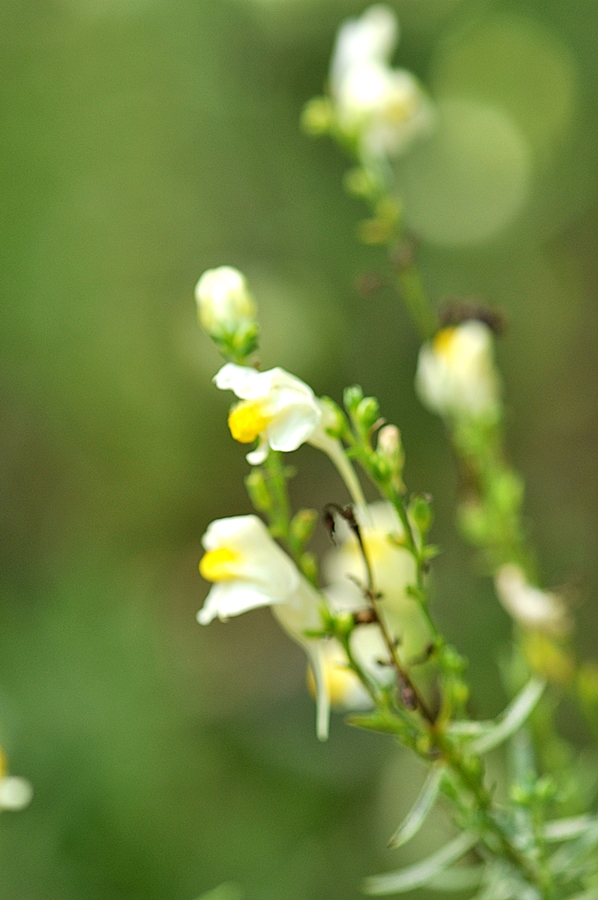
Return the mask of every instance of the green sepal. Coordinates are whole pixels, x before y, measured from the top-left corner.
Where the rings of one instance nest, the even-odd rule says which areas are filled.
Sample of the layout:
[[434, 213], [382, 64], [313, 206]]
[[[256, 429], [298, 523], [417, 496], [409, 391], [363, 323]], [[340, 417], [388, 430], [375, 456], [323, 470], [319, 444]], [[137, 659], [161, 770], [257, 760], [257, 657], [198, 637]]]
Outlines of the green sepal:
[[303, 548], [307, 544], [311, 537], [318, 521], [318, 513], [315, 509], [300, 508], [291, 521], [289, 528], [290, 540], [300, 548]]
[[260, 468], [255, 468], [245, 477], [245, 485], [250, 499], [256, 510], [265, 513], [269, 513], [272, 508], [272, 500], [264, 471]]
[[368, 714], [352, 714], [346, 717], [346, 722], [351, 726], [386, 734], [402, 737], [407, 732], [407, 728], [396, 718], [388, 712], [384, 710], [376, 710]]

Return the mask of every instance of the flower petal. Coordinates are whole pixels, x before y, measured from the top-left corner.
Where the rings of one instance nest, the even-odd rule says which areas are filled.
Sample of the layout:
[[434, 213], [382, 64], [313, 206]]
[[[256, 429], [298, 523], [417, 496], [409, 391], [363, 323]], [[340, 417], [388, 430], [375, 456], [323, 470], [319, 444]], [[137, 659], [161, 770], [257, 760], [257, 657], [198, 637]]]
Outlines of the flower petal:
[[252, 451], [246, 454], [246, 460], [252, 465], [261, 465], [267, 457], [268, 453], [268, 441], [266, 436], [262, 436], [259, 441], [258, 446]]
[[219, 583], [214, 585], [208, 595], [203, 607], [197, 614], [197, 619], [200, 624], [205, 625], [217, 618], [224, 620], [254, 609], [282, 602], [282, 598], [274, 596], [265, 589], [253, 583], [237, 580], [233, 582]]
[[317, 736], [320, 741], [324, 741], [328, 739], [329, 733], [330, 711], [330, 701], [328, 693], [321, 650], [321, 641], [312, 641], [305, 645], [305, 649], [308, 656], [314, 677], [316, 689], [316, 730]]
[[267, 431], [268, 441], [272, 449], [285, 452], [293, 451], [309, 439], [319, 424], [321, 414], [316, 404], [310, 405], [303, 402], [299, 403], [295, 402], [280, 411], [268, 426]]

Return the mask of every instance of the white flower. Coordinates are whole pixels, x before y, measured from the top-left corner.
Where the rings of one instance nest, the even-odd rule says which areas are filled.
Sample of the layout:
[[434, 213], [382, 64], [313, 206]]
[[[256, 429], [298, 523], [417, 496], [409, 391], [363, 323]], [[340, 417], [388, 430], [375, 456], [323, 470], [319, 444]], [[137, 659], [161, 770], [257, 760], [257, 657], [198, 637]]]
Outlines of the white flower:
[[[331, 706], [339, 709], [356, 711], [369, 709], [373, 706], [372, 699], [353, 671], [349, 668], [346, 654], [343, 648], [334, 638], [322, 643], [321, 656], [324, 679]], [[315, 683], [311, 668], [308, 668], [308, 686], [312, 694], [315, 694]], [[376, 630], [379, 639], [376, 643], [376, 652], [383, 654], [384, 650], [378, 627]], [[370, 632], [371, 626], [360, 626], [358, 630], [361, 638], [361, 633]], [[374, 651], [368, 654], [361, 654], [361, 661], [363, 665], [363, 656], [368, 660], [374, 656]], [[353, 638], [358, 636], [356, 631]]]
[[[373, 573], [375, 590], [381, 593], [379, 608], [391, 633], [399, 641], [398, 652], [406, 663], [420, 655], [431, 637], [418, 602], [408, 594], [407, 587], [416, 583], [415, 563], [410, 553], [399, 545], [404, 532], [400, 521], [392, 504], [382, 501], [368, 505], [368, 518], [361, 527], [361, 535]], [[367, 607], [363, 592], [355, 581], [364, 584], [366, 577], [363, 560], [356, 538], [349, 529], [344, 530], [340, 522], [337, 534], [342, 543], [338, 548], [332, 549], [324, 560], [323, 571], [328, 584], [325, 592], [333, 609], [356, 611]], [[387, 659], [388, 652], [380, 641], [367, 635], [379, 632], [377, 626], [358, 626], [352, 636], [354, 652], [366, 670], [380, 679], [384, 675], [377, 661]]]
[[241, 401], [231, 409], [228, 421], [232, 436], [241, 443], [250, 443], [258, 439], [258, 447], [245, 456], [250, 464], [259, 465], [266, 459], [269, 447], [277, 451], [290, 452], [307, 442], [326, 453], [338, 470], [358, 508], [364, 510], [365, 504], [360, 484], [339, 440], [330, 436], [327, 431], [336, 425], [336, 418], [329, 406], [317, 398], [310, 387], [301, 380], [278, 367], [264, 372], [228, 363], [215, 375], [214, 382], [219, 389], [231, 389]]
[[322, 630], [320, 611], [323, 599], [300, 573], [294, 564], [273, 540], [263, 522], [254, 514], [217, 520], [211, 523], [202, 541], [206, 551], [200, 563], [200, 573], [205, 579], [214, 583], [197, 617], [200, 624], [207, 624], [217, 617], [223, 620], [258, 607], [270, 606], [274, 615], [284, 629], [306, 652], [313, 670], [317, 688], [317, 731], [319, 739], [326, 739], [328, 731], [329, 701], [322, 666], [322, 639], [308, 638], [304, 632]]
[[366, 157], [401, 154], [415, 138], [429, 131], [433, 123], [432, 106], [416, 78], [408, 71], [389, 67], [389, 58], [398, 39], [398, 26], [393, 11], [382, 5], [371, 6], [359, 19], [346, 21], [339, 30], [330, 68], [330, 88], [337, 125], [341, 132], [358, 142], [362, 154]]
[[417, 392], [421, 400], [430, 410], [448, 418], [459, 417], [476, 417], [496, 411], [500, 400], [500, 383], [494, 362], [493, 339], [491, 329], [481, 321], [469, 320], [455, 327], [446, 327], [439, 331], [431, 342], [424, 344], [420, 352], [415, 382]]
[[333, 52], [330, 71], [330, 81], [333, 92], [337, 93], [343, 81], [352, 70], [365, 63], [387, 62], [397, 42], [399, 34], [398, 24], [395, 14], [389, 7], [382, 4], [377, 4], [368, 8], [360, 18], [347, 20], [338, 31]]
[[432, 121], [431, 106], [414, 75], [406, 70], [394, 70], [378, 63], [367, 63], [354, 68], [343, 81], [336, 96], [336, 108], [340, 129], [348, 133], [359, 135], [362, 152], [367, 156], [395, 156], [405, 151], [415, 138], [429, 131]]
[[498, 571], [495, 577], [495, 585], [498, 598], [507, 612], [525, 629], [544, 632], [555, 635], [562, 634], [569, 630], [570, 624], [564, 604], [558, 595], [544, 591], [529, 584], [522, 570], [516, 564], [504, 564]]
[[254, 325], [257, 310], [255, 303], [249, 291], [245, 277], [237, 269], [227, 266], [205, 271], [196, 285], [195, 294], [200, 324], [210, 336], [231, 335], [246, 327]]
[[5, 755], [0, 747], [0, 810], [18, 811], [23, 809], [28, 806], [32, 799], [33, 795], [33, 788], [30, 782], [22, 777], [8, 775], [8, 767]]
[[329, 452], [332, 445], [338, 443], [327, 435], [325, 429], [329, 424], [327, 410], [308, 385], [279, 367], [263, 372], [230, 363], [224, 366], [213, 379], [218, 388], [232, 390], [241, 401], [232, 408], [228, 421], [232, 436], [241, 443], [250, 443], [259, 438], [259, 447], [246, 456], [251, 464], [259, 464], [266, 458], [268, 447], [285, 452], [293, 451], [306, 442]]

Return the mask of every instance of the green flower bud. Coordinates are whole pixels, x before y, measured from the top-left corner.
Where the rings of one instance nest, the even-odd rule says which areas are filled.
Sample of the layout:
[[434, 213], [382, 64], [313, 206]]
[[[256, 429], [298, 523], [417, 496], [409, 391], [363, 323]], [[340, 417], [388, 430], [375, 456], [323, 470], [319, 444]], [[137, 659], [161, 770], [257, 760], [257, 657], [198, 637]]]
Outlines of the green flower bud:
[[310, 539], [318, 520], [318, 514], [316, 510], [303, 508], [299, 510], [293, 518], [290, 524], [290, 532], [291, 540], [302, 548]]
[[343, 399], [345, 409], [352, 415], [354, 414], [360, 402], [363, 398], [363, 391], [360, 385], [352, 385], [354, 386], [347, 387], [344, 392]]
[[354, 414], [356, 422], [364, 433], [369, 432], [373, 425], [378, 421], [380, 412], [379, 404], [376, 398], [372, 397], [364, 397], [358, 404]]
[[361, 167], [357, 167], [348, 171], [345, 176], [344, 181], [345, 188], [349, 194], [362, 199], [368, 199], [373, 196], [376, 191], [379, 187], [370, 173], [365, 169]]
[[271, 510], [272, 503], [265, 477], [261, 469], [254, 468], [245, 479], [245, 485], [251, 501], [253, 505], [258, 511], [266, 513]]
[[433, 522], [433, 513], [430, 497], [422, 494], [417, 494], [411, 500], [409, 507], [409, 513], [411, 518], [424, 540]]
[[301, 117], [301, 125], [304, 131], [309, 134], [315, 136], [319, 136], [328, 133], [333, 125], [334, 115], [332, 105], [329, 99], [325, 97], [316, 97], [309, 101], [304, 108]]

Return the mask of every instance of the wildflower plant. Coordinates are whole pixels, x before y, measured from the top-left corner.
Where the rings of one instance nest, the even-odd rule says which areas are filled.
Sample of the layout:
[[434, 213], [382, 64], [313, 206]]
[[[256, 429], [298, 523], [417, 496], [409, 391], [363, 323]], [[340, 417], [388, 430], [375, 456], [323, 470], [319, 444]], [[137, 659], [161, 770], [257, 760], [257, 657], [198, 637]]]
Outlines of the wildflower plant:
[[[228, 266], [203, 274], [196, 291], [200, 322], [226, 360], [214, 379], [216, 387], [236, 395], [228, 420], [232, 438], [251, 447], [246, 487], [257, 514], [213, 521], [204, 536], [200, 572], [212, 586], [198, 619], [203, 625], [267, 605], [282, 627], [306, 652], [317, 701], [317, 736], [326, 739], [330, 705], [346, 710], [352, 726], [389, 735], [415, 754], [427, 768], [427, 778], [414, 806], [389, 840], [392, 847], [404, 846], [421, 828], [440, 799], [450, 809], [456, 833], [443, 848], [417, 864], [366, 879], [364, 890], [370, 895], [398, 895], [424, 886], [436, 892], [463, 891], [482, 900], [559, 900], [598, 897], [598, 818], [586, 807], [573, 750], [557, 732], [554, 712], [564, 695], [577, 702], [592, 729], [598, 732], [598, 676], [593, 666], [577, 662], [571, 643], [572, 618], [560, 593], [543, 588], [523, 521], [524, 482], [509, 463], [505, 447], [504, 392], [495, 357], [496, 317], [491, 311], [460, 302], [439, 310], [428, 300], [412, 239], [404, 230], [393, 176], [395, 160], [434, 128], [434, 106], [414, 76], [388, 63], [398, 37], [397, 21], [389, 8], [379, 4], [341, 26], [333, 53], [326, 95], [307, 104], [302, 123], [311, 134], [330, 134], [355, 161], [345, 185], [369, 205], [371, 216], [360, 228], [363, 240], [386, 247], [396, 275], [396, 286], [422, 340], [414, 387], [424, 406], [441, 417], [465, 478], [456, 516], [463, 536], [477, 549], [483, 570], [493, 577], [498, 600], [513, 619], [512, 654], [502, 669], [512, 700], [494, 721], [478, 721], [470, 715], [466, 660], [438, 629], [430, 601], [429, 578], [438, 549], [430, 539], [434, 509], [429, 495], [411, 492], [404, 479], [405, 456], [399, 428], [386, 420], [377, 400], [355, 385], [346, 389], [341, 402], [317, 397], [308, 385], [278, 366], [262, 371], [259, 366], [257, 313], [244, 276]], [[327, 455], [346, 483], [345, 505], [323, 498], [320, 510], [292, 510], [287, 487], [291, 473], [285, 456], [305, 443]], [[508, 744], [508, 799], [498, 801], [486, 773], [486, 753]], [[335, 544], [320, 564], [308, 547], [318, 520], [327, 528]], [[357, 471], [376, 489], [380, 499], [367, 505]]]

